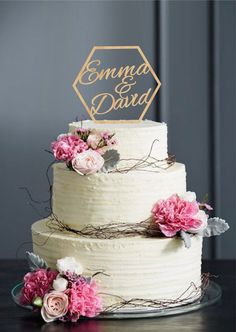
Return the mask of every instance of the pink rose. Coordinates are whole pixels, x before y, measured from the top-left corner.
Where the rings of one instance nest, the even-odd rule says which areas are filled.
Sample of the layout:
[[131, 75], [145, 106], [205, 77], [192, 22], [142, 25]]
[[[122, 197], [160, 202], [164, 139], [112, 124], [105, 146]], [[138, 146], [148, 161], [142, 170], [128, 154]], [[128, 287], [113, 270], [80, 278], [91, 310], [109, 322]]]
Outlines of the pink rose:
[[41, 315], [45, 322], [51, 322], [66, 315], [66, 314], [68, 310], [68, 296], [62, 292], [52, 291], [44, 296], [43, 301], [43, 305], [41, 309]]
[[52, 287], [53, 282], [57, 275], [59, 275], [57, 271], [42, 269], [35, 270], [37, 271], [27, 273], [24, 277], [24, 286], [23, 286], [20, 298], [20, 303], [24, 305], [31, 305], [33, 304], [33, 300], [38, 297], [42, 298]]
[[165, 200], [159, 200], [154, 206], [152, 210], [154, 221], [159, 227], [161, 231], [165, 236], [170, 237], [174, 236], [179, 230], [188, 231], [194, 233], [201, 229], [205, 228], [207, 225], [207, 221], [208, 217], [205, 212], [199, 209], [199, 205], [197, 201], [193, 199], [184, 199], [175, 194]]
[[79, 153], [86, 151], [88, 149], [88, 145], [79, 137], [76, 135], [67, 134], [69, 135], [59, 135], [59, 136], [57, 140], [58, 141], [52, 142], [51, 146], [55, 157], [57, 160], [69, 162], [70, 161]]
[[101, 140], [101, 135], [100, 135], [97, 133], [91, 133], [88, 137], [87, 142], [88, 146], [95, 150], [97, 149], [99, 144]]
[[100, 170], [104, 164], [104, 160], [102, 156], [97, 152], [91, 149], [77, 155], [72, 161], [72, 166], [74, 170], [78, 173], [82, 175], [88, 175], [93, 174]]

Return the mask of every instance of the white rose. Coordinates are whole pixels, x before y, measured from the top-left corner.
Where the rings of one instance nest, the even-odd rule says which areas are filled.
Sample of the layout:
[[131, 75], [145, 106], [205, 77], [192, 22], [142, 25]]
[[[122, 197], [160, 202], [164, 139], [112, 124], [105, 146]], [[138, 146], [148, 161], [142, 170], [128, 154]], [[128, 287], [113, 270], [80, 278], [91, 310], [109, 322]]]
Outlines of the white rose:
[[202, 220], [200, 221], [202, 222], [201, 225], [197, 228], [189, 229], [188, 231], [192, 233], [197, 233], [202, 230], [206, 228], [207, 226], [207, 221], [209, 216], [202, 210], [199, 210], [197, 214], [195, 216], [194, 214], [194, 219]]
[[81, 275], [83, 272], [83, 268], [81, 264], [76, 261], [74, 257], [65, 257], [61, 259], [58, 259], [57, 261], [57, 265], [56, 263], [57, 268], [60, 273], [64, 273], [68, 271], [72, 273], [77, 273], [75, 274]]
[[95, 133], [93, 135], [93, 133], [89, 135], [87, 140], [87, 144], [93, 149], [97, 149], [99, 143], [101, 139], [101, 136], [99, 134]]
[[102, 156], [97, 152], [93, 150], [90, 149], [88, 150], [78, 154], [72, 161], [72, 166], [75, 171], [81, 175], [88, 175], [93, 174], [100, 170], [104, 164], [104, 160]]
[[68, 283], [68, 281], [64, 278], [59, 275], [53, 282], [53, 287], [55, 291], [57, 291], [62, 292], [66, 290]]
[[187, 191], [187, 192], [181, 195], [179, 195], [180, 198], [186, 201], [187, 201], [191, 202], [196, 201], [196, 194], [195, 192]]

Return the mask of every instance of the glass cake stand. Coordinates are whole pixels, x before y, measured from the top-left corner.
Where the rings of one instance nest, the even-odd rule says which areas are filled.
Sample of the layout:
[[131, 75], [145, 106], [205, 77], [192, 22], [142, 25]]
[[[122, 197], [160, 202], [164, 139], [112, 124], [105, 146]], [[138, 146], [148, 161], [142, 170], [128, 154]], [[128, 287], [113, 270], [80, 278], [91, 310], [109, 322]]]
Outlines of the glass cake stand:
[[[195, 302], [176, 307], [159, 309], [149, 308], [144, 309], [142, 308], [136, 308], [131, 310], [127, 309], [120, 309], [119, 311], [107, 313], [102, 313], [98, 316], [92, 319], [121, 319], [144, 318], [149, 318], [176, 315], [182, 314], [195, 311], [211, 305], [217, 302], [221, 298], [222, 292], [220, 287], [216, 282], [210, 281], [208, 286], [205, 291], [204, 295], [200, 300], [196, 300]], [[19, 297], [22, 287], [22, 283], [19, 283], [12, 289], [11, 294], [13, 299], [16, 304], [24, 309], [33, 310], [32, 306], [21, 305], [19, 302]]]

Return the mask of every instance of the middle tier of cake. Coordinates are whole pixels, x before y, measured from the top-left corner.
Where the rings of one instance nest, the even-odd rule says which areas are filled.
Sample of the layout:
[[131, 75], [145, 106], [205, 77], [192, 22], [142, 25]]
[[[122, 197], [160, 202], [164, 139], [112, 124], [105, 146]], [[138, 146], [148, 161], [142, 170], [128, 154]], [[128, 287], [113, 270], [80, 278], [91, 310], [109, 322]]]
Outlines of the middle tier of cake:
[[53, 165], [53, 212], [60, 221], [65, 223], [72, 228], [80, 229], [88, 225], [101, 225], [116, 222], [135, 223], [143, 221], [150, 217], [153, 206], [159, 199], [165, 199], [175, 193], [182, 194], [186, 192], [186, 174], [184, 164], [176, 163], [166, 169], [161, 169], [158, 171], [133, 171], [126, 173], [97, 173], [92, 176], [82, 176], [73, 171], [71, 171], [62, 163], [58, 163]]

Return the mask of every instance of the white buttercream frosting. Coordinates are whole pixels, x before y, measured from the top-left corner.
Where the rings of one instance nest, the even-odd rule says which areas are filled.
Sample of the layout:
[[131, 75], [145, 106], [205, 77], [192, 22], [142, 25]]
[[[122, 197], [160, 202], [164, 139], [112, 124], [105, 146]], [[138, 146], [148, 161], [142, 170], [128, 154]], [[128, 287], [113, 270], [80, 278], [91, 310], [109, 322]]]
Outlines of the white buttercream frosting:
[[[96, 276], [101, 292], [118, 295], [126, 299], [134, 298], [153, 299], [176, 299], [193, 283], [198, 287], [201, 283], [201, 260], [202, 238], [196, 235], [191, 238], [192, 245], [190, 249], [185, 248], [182, 240], [178, 238], [151, 238], [137, 237], [103, 240], [82, 238], [72, 234], [52, 231], [46, 227], [47, 220], [42, 220], [33, 224], [32, 228], [34, 252], [47, 261], [50, 267], [55, 268], [57, 259], [67, 256], [74, 257], [77, 261], [81, 263], [84, 269], [84, 274], [92, 274], [101, 270], [108, 275], [101, 274]], [[105, 297], [105, 306], [112, 299]]]
[[159, 172], [131, 171], [127, 173], [111, 173], [109, 174], [97, 173], [90, 176], [82, 176], [73, 171], [70, 171], [63, 162], [53, 165], [54, 172], [53, 189], [53, 211], [58, 218], [65, 223], [74, 228], [80, 229], [88, 224], [99, 225], [114, 222], [120, 222], [133, 223], [140, 222], [150, 217], [153, 206], [158, 199], [167, 198], [174, 193], [182, 193], [186, 192], [186, 180], [185, 165], [177, 163], [165, 170]]

